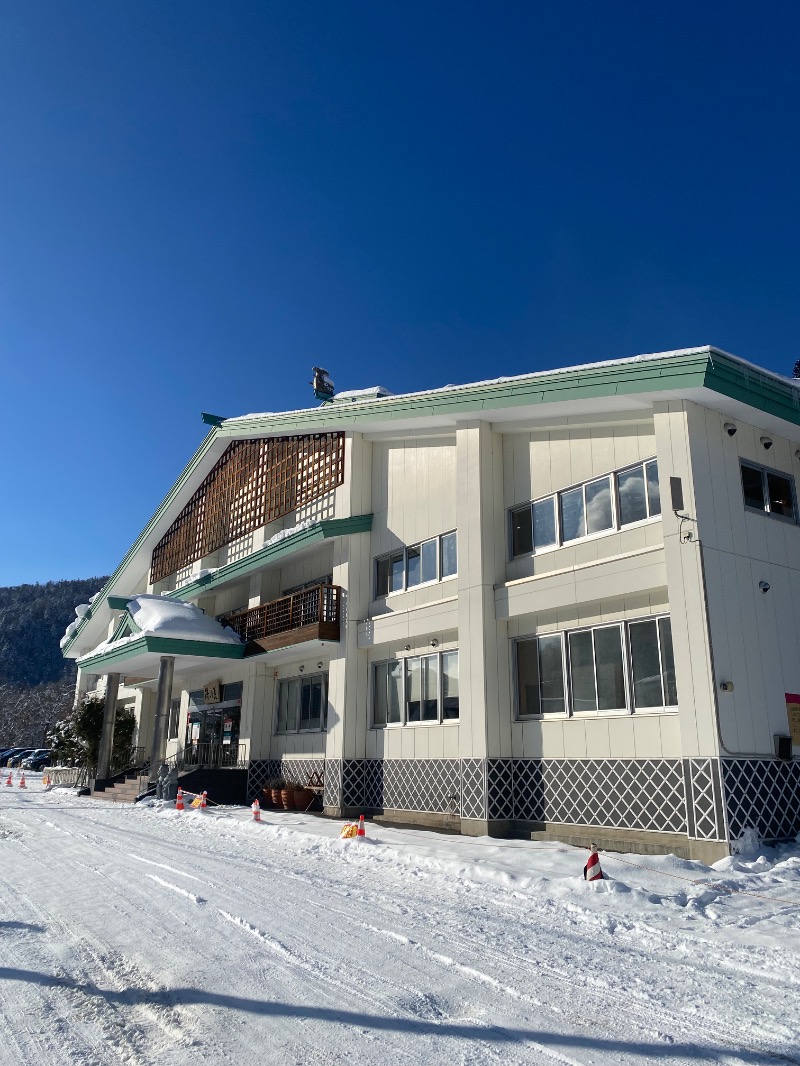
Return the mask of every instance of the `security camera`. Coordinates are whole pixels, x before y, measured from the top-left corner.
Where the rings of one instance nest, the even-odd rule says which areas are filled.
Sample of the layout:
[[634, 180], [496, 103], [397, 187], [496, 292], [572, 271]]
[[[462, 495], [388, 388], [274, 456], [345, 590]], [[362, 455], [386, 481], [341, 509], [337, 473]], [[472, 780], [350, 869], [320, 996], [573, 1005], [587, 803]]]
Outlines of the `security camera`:
[[730, 422], [726, 422], [723, 427], [727, 434], [732, 437], [737, 433], [737, 426]]
[[772, 439], [766, 436], [762, 436], [760, 439], [760, 442], [764, 448], [764, 449], [768, 450], [772, 447], [773, 443]]
[[765, 594], [770, 590], [770, 584], [763, 580], [759, 582], [759, 588], [762, 593]]

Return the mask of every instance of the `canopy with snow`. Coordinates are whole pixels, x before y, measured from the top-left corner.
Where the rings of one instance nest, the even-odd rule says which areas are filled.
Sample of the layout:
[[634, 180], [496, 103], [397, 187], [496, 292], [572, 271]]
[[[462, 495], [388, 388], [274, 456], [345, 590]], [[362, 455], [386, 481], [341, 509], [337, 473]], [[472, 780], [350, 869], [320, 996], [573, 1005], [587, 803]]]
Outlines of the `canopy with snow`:
[[176, 667], [189, 668], [199, 664], [210, 665], [209, 659], [241, 659], [244, 655], [245, 645], [234, 631], [208, 616], [193, 603], [174, 600], [155, 595], [143, 594], [126, 600], [120, 599], [111, 606], [123, 608], [126, 612], [111, 639], [102, 643], [78, 660], [81, 669], [99, 673], [123, 671], [133, 673], [157, 673], [160, 656], [167, 655], [176, 656]]

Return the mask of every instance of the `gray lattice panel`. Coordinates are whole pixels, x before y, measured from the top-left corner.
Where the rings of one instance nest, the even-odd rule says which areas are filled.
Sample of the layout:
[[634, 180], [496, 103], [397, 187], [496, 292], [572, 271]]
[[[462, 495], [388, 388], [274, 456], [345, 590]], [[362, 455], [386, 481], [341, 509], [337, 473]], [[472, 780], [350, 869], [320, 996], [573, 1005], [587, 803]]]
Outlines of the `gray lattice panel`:
[[680, 761], [676, 760], [543, 760], [544, 804], [544, 821], [676, 833], [686, 832], [684, 781]]
[[687, 801], [687, 832], [690, 837], [697, 839], [724, 840], [727, 836], [725, 827], [719, 759], [698, 759], [684, 760], [684, 779], [688, 782]]
[[385, 806], [384, 801], [384, 760], [371, 759], [364, 762], [363, 779], [363, 804], [366, 808], [381, 809]]
[[327, 759], [325, 763], [323, 802], [325, 807], [340, 807], [342, 802], [342, 788], [343, 766], [342, 760], [333, 760]]
[[478, 758], [461, 759], [461, 814], [462, 818], [485, 820], [487, 816], [487, 807], [486, 760]]
[[364, 807], [364, 760], [352, 759], [344, 759], [342, 765], [341, 798], [342, 807]]
[[543, 760], [530, 759], [513, 760], [513, 778], [514, 818], [520, 820], [543, 822], [545, 818], [545, 802]]
[[513, 760], [505, 759], [487, 759], [487, 795], [488, 819], [513, 819], [514, 803], [514, 785]]
[[725, 758], [722, 762], [730, 838], [736, 840], [745, 828], [755, 828], [764, 840], [784, 840], [794, 838], [800, 831], [800, 762], [790, 762], [771, 759], [729, 760]]
[[459, 813], [461, 806], [460, 760], [450, 759], [419, 760], [394, 759], [383, 762], [383, 808], [436, 813]]
[[309, 779], [313, 776], [319, 777], [324, 775], [326, 760], [320, 757], [306, 758], [285, 757], [280, 761], [278, 772], [287, 782], [299, 785], [305, 785], [309, 783]]
[[247, 790], [248, 803], [259, 795], [266, 781], [279, 775], [280, 771], [280, 760], [254, 760], [250, 762], [249, 767]]

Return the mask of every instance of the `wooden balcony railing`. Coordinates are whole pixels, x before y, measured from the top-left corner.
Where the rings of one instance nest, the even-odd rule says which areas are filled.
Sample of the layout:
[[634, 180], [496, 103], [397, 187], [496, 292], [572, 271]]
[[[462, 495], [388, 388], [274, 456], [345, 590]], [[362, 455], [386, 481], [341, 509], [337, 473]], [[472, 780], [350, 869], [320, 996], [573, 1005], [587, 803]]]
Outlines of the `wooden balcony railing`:
[[316, 639], [338, 641], [340, 637], [340, 619], [341, 587], [322, 583], [251, 609], [237, 611], [227, 615], [220, 616], [218, 620], [231, 628], [249, 645], [254, 644], [265, 650], [272, 650]]

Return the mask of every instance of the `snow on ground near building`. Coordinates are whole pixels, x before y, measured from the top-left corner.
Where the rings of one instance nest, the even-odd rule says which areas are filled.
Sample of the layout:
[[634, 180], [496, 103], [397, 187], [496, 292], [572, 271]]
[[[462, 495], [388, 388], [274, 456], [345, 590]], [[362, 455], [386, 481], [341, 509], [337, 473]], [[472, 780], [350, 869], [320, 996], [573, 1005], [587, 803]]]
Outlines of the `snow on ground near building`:
[[263, 812], [261, 825], [241, 807], [179, 812], [158, 805], [129, 807], [42, 789], [39, 775], [28, 776], [28, 791], [0, 788], [0, 975], [1, 981], [0, 1066], [24, 1064], [271, 1064], [485, 1064], [693, 1063], [760, 1064], [800, 1061], [800, 847], [769, 850], [708, 866], [671, 857], [601, 855], [609, 880], [587, 885], [580, 876], [587, 853], [562, 844], [476, 839], [367, 825], [367, 843], [338, 841], [339, 824], [308, 815]]

